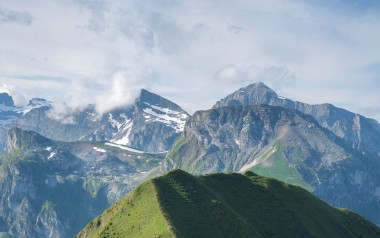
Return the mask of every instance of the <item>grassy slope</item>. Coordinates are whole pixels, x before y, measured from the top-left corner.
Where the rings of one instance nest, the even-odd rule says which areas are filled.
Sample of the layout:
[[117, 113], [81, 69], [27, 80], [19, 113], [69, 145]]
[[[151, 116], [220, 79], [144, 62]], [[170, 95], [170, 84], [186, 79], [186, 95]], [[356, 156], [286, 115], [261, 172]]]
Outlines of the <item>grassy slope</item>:
[[282, 155], [284, 146], [281, 145], [281, 142], [278, 142], [264, 155], [257, 159], [258, 163], [250, 169], [250, 170], [259, 175], [264, 176], [275, 178], [290, 184], [300, 186], [309, 191], [309, 192], [313, 192], [313, 187], [309, 184], [304, 181], [301, 176], [298, 172], [296, 168], [290, 167], [283, 157]]
[[[300, 187], [285, 184], [276, 180], [258, 176], [249, 171], [246, 175], [236, 174], [216, 174], [196, 177], [182, 171], [176, 170], [164, 176], [153, 179], [141, 186], [132, 194], [128, 196], [107, 211], [100, 217], [101, 223], [98, 229], [92, 230], [97, 225], [97, 219], [81, 233], [80, 238], [88, 231], [92, 232], [89, 237], [105, 237], [102, 232], [107, 231], [110, 237], [168, 237], [172, 236], [181, 237], [380, 237], [380, 230], [375, 226], [359, 216], [349, 211], [332, 208]], [[139, 224], [141, 228], [140, 233], [136, 233], [136, 228]], [[132, 200], [133, 206], [127, 203]], [[130, 227], [135, 224], [135, 230]], [[123, 207], [125, 211], [121, 213]]]
[[84, 230], [76, 236], [78, 237], [157, 237], [174, 237], [174, 235], [170, 228], [169, 224], [164, 217], [157, 200], [156, 189], [151, 180], [149, 180], [141, 185], [130, 194], [128, 195], [108, 209], [100, 216], [88, 224]]

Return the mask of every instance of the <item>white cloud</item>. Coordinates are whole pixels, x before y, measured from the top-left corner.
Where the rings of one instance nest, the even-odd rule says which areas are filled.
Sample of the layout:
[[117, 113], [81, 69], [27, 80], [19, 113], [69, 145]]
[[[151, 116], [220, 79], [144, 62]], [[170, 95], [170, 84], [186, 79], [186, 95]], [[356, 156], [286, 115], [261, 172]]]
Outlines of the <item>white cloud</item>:
[[16, 106], [23, 105], [24, 105], [27, 103], [27, 99], [24, 94], [22, 94], [20, 89], [13, 85], [11, 85], [0, 83], [0, 93], [5, 92], [12, 96], [14, 102]]
[[15, 23], [28, 26], [29, 25], [32, 23], [33, 19], [33, 18], [28, 12], [24, 11], [17, 11], [10, 9], [1, 9], [0, 7], [0, 23]]
[[53, 105], [52, 110], [50, 110], [47, 112], [47, 116], [51, 118], [64, 124], [76, 124], [75, 117], [74, 119], [73, 113], [75, 113], [76, 109], [62, 102], [55, 102]]
[[[242, 0], [230, 1], [204, 0], [180, 1], [169, 0], [161, 1], [83, 0], [55, 1], [3, 0], [2, 5], [7, 9], [32, 16], [31, 24], [0, 24], [0, 32], [7, 32], [0, 39], [0, 78], [2, 83], [18, 85], [27, 95], [41, 94], [55, 101], [66, 101], [70, 105], [77, 106], [78, 102], [96, 103], [98, 111], [102, 112], [123, 102], [128, 103], [138, 92], [138, 86], [147, 86], [180, 104], [190, 111], [207, 108], [220, 98], [244, 85], [257, 81], [264, 81], [285, 96], [312, 103], [331, 102], [352, 110], [359, 110], [364, 100], [374, 106], [379, 98], [379, 85], [372, 80], [379, 81], [379, 70], [367, 69], [372, 65], [379, 65], [380, 20], [379, 5], [368, 6], [367, 0], [359, 3], [360, 7], [337, 1], [327, 4], [308, 1], [286, 0]], [[64, 78], [64, 81], [34, 81], [37, 75], [49, 78]], [[29, 76], [28, 81], [14, 76]], [[360, 92], [355, 82], [361, 82]]]
[[58, 100], [57, 100], [48, 116], [59, 121], [64, 121], [69, 124], [75, 122], [72, 114], [79, 109], [87, 106], [90, 104], [94, 105], [96, 110], [100, 115], [113, 109], [133, 103], [138, 94], [142, 88], [148, 88], [155, 76], [154, 71], [150, 68], [143, 68], [139, 69], [125, 69], [117, 70], [107, 77], [92, 79], [84, 79], [70, 82], [70, 86], [65, 92], [65, 96]]
[[283, 67], [259, 67], [254, 65], [246, 66], [226, 65], [216, 72], [215, 76], [215, 80], [219, 83], [225, 83], [245, 85], [255, 82], [263, 82], [267, 84], [276, 90], [280, 89], [284, 86], [288, 86], [292, 84], [296, 77], [285, 68]]
[[108, 110], [132, 103], [137, 96], [140, 89], [149, 87], [149, 85], [154, 78], [154, 70], [147, 68], [149, 69], [137, 70], [121, 70], [113, 73], [108, 80], [100, 83], [102, 91], [97, 92], [96, 99], [96, 110], [101, 114], [108, 111]]

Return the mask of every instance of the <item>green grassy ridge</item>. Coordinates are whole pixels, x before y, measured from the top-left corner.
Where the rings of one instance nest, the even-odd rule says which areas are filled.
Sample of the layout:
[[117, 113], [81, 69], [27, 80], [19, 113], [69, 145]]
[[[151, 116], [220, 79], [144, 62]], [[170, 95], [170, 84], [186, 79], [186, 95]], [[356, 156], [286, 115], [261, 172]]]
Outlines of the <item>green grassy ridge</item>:
[[333, 208], [300, 187], [286, 184], [277, 180], [259, 176], [251, 172], [247, 172], [243, 175], [235, 173], [227, 174], [215, 174], [199, 176], [194, 176], [180, 170], [175, 170], [165, 175], [152, 179], [142, 184], [132, 193], [121, 200], [88, 225], [76, 237], [380, 237], [380, 229], [360, 216], [347, 210]]
[[168, 222], [165, 218], [157, 200], [157, 193], [156, 188], [152, 180], [148, 180], [142, 184], [131, 193], [105, 211], [105, 212], [87, 225], [76, 237], [80, 238], [83, 237], [161, 237], [175, 237]]
[[309, 191], [309, 192], [313, 192], [314, 188], [304, 180], [300, 174], [295, 167], [291, 167], [286, 160], [283, 155], [283, 149], [287, 147], [282, 144], [285, 142], [278, 141], [264, 153], [264, 155], [258, 158], [258, 163], [249, 170], [259, 175], [274, 178], [287, 183], [294, 185], [299, 186]]

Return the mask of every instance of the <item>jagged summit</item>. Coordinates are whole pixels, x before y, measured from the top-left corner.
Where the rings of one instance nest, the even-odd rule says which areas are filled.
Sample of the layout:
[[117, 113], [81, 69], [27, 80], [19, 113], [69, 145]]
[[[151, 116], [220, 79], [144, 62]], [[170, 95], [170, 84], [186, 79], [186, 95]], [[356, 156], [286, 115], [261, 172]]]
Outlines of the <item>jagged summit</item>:
[[[96, 112], [93, 105], [79, 109], [64, 118], [60, 121], [54, 118], [49, 117], [52, 103], [40, 98], [34, 98], [30, 100], [28, 106], [17, 108], [11, 118], [7, 113], [3, 117], [3, 125], [7, 124], [8, 128], [17, 127], [27, 130], [33, 130], [49, 138], [60, 141], [107, 141], [122, 145], [125, 145], [139, 150], [153, 152], [159, 152], [168, 151], [176, 138], [183, 130], [186, 121], [189, 116], [186, 112], [176, 104], [156, 94], [143, 89], [132, 104], [119, 107], [111, 110], [101, 115]], [[0, 124], [2, 118], [0, 112]]]
[[44, 137], [37, 133], [32, 131], [25, 131], [21, 129], [15, 127], [8, 130], [7, 143], [7, 148], [8, 152], [10, 152], [24, 148], [32, 145], [34, 146], [38, 145], [49, 146], [53, 145], [55, 143], [53, 141], [45, 137]]
[[12, 96], [11, 97], [8, 93], [2, 92], [4, 93], [0, 93], [0, 106], [2, 103], [2, 105], [10, 107], [14, 107], [15, 106], [14, 103]]
[[267, 86], [265, 83], [261, 82], [257, 82], [253, 83], [247, 86], [240, 89], [241, 90], [249, 90], [247, 91], [253, 90], [251, 91], [255, 90], [259, 91], [260, 89], [261, 91], [265, 90], [276, 95], [277, 95], [274, 90]]
[[[29, 112], [34, 109], [35, 109], [47, 106], [50, 107], [51, 102], [49, 102], [44, 99], [38, 98], [34, 98], [30, 100], [28, 105], [24, 106], [15, 106], [14, 103], [12, 96], [6, 93], [0, 93], [0, 125], [4, 125], [11, 129], [11, 124], [15, 122], [15, 121]], [[0, 145], [0, 150], [2, 149], [1, 146], [1, 142]]]
[[243, 106], [247, 105], [266, 104], [271, 104], [282, 98], [279, 98], [275, 91], [270, 88], [262, 82], [258, 82], [249, 85], [246, 87], [241, 88], [235, 92], [229, 95], [223, 99], [217, 102], [212, 108], [219, 108], [225, 106]]
[[40, 98], [34, 98], [30, 99], [27, 106], [39, 106], [43, 104], [46, 105], [50, 104], [49, 103], [46, 99]]
[[162, 101], [163, 98], [160, 96], [145, 89], [141, 89], [139, 97], [139, 100], [142, 102], [154, 103], [158, 101]]
[[275, 91], [270, 88], [263, 83], [260, 82], [249, 85], [234, 92], [218, 102], [214, 105], [213, 109], [229, 106], [249, 106], [263, 104], [281, 107], [300, 111], [305, 114], [313, 116], [318, 122], [322, 126], [331, 131], [339, 137], [349, 142], [353, 148], [367, 154], [371, 154], [375, 157], [380, 157], [380, 149], [378, 145], [380, 142], [380, 124], [376, 121], [362, 116], [341, 108], [335, 107], [334, 105], [325, 103], [325, 104], [312, 105], [305, 103], [291, 100], [277, 95]]
[[157, 106], [161, 108], [167, 108], [175, 111], [179, 111], [183, 112], [187, 114], [180, 106], [169, 100], [157, 94], [151, 92], [145, 89], [141, 89], [140, 95], [136, 100], [136, 104], [142, 108], [145, 108], [150, 105], [151, 106]]

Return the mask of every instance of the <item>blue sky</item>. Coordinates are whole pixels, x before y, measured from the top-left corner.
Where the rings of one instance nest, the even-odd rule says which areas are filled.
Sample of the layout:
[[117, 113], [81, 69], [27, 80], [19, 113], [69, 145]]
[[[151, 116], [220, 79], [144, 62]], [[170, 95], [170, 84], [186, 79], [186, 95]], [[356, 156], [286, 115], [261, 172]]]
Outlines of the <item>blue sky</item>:
[[210, 0], [178, 1], [174, 0], [116, 1], [96, 0], [56, 0], [52, 1], [34, 0], [2, 0], [0, 7], [0, 88], [12, 92], [18, 103], [24, 103], [26, 99], [33, 96], [44, 97], [57, 102], [64, 101], [73, 107], [95, 102], [100, 113], [112, 107], [131, 102], [141, 87], [147, 88], [176, 102], [190, 112], [211, 107], [216, 101], [239, 88], [258, 81], [263, 81], [276, 90], [280, 95], [312, 104], [329, 102], [352, 111], [380, 120], [380, 27], [380, 1], [355, 0], [350, 1], [284, 0], [236, 0], [232, 1]]

